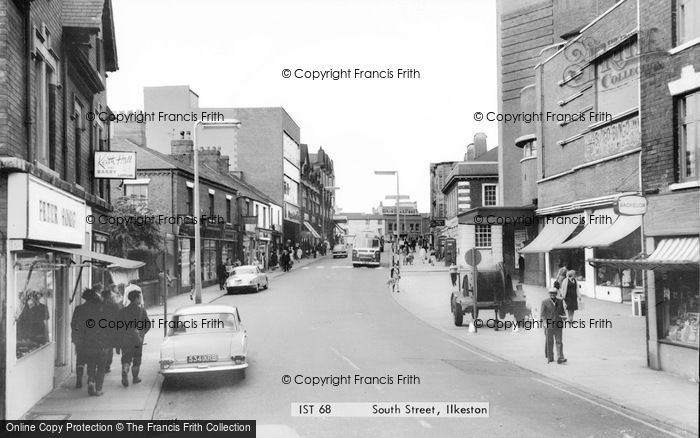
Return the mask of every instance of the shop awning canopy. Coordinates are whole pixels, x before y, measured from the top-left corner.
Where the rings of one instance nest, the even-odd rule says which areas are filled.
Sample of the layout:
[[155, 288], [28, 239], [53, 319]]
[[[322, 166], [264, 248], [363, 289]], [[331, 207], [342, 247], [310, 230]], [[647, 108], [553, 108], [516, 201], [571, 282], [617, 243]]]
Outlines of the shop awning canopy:
[[[618, 217], [613, 211], [612, 209], [605, 209], [601, 210], [597, 210], [593, 215], [600, 220], [593, 222], [588, 222], [580, 233], [565, 242], [556, 245], [555, 249], [566, 249], [590, 247], [597, 246], [592, 244], [599, 239], [601, 235], [607, 232], [611, 226]], [[587, 221], [589, 221], [590, 217], [586, 216], [582, 216]], [[608, 246], [606, 245], [596, 245], [599, 246]]]
[[78, 248], [58, 246], [54, 246], [32, 245], [32, 246], [52, 251], [58, 251], [79, 256], [85, 258], [99, 261], [102, 264], [106, 264], [108, 269], [123, 269], [128, 270], [137, 269], [145, 265], [145, 262], [130, 260]]
[[522, 253], [541, 253], [550, 251], [570, 236], [577, 226], [576, 220], [568, 220], [568, 217], [563, 217], [561, 221], [553, 221], [547, 224], [533, 241], [519, 251]]
[[315, 238], [320, 239], [321, 237], [316, 231], [312, 225], [306, 221], [304, 221], [304, 224], [305, 226], [308, 230]]
[[600, 265], [606, 265], [621, 269], [642, 269], [653, 270], [657, 269], [692, 270], [700, 270], [700, 238], [696, 237], [679, 237], [677, 238], [666, 238], [661, 240], [654, 251], [646, 258], [624, 259], [589, 259], [588, 262]]

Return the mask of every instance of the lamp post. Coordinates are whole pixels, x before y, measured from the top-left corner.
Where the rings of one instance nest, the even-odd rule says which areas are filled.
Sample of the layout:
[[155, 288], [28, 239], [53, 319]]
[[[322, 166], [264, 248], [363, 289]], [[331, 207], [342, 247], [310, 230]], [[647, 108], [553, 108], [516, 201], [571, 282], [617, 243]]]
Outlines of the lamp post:
[[396, 175], [396, 230], [395, 249], [395, 253], [398, 260], [399, 249], [398, 245], [399, 237], [399, 219], [400, 221], [399, 212], [399, 201], [401, 197], [399, 189], [399, 172], [394, 170], [390, 171], [374, 171], [375, 175]]
[[322, 231], [321, 236], [325, 241], [325, 224], [326, 220], [325, 215], [326, 212], [325, 207], [325, 191], [329, 191], [333, 192], [341, 188], [337, 186], [321, 186], [322, 207], [321, 205], [322, 213], [321, 217], [322, 227]]
[[195, 246], [194, 250], [195, 262], [195, 281], [194, 285], [195, 291], [195, 303], [200, 305], [202, 300], [201, 291], [201, 249], [200, 226], [200, 217], [196, 217], [200, 214], [199, 172], [198, 148], [197, 143], [197, 134], [199, 126], [206, 127], [240, 127], [241, 123], [240, 121], [233, 119], [232, 120], [212, 121], [206, 121], [200, 120], [194, 123], [193, 130], [193, 149], [194, 185], [193, 189], [194, 193], [194, 234]]

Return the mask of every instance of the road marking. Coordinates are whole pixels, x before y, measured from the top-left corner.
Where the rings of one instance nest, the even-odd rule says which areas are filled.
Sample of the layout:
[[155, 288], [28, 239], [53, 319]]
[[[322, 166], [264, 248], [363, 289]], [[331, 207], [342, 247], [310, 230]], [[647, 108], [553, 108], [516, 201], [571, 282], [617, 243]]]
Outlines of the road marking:
[[418, 420], [418, 423], [423, 427], [427, 429], [429, 429], [433, 427], [427, 422], [423, 420]]
[[337, 350], [335, 348], [331, 347], [331, 349], [334, 353], [345, 361], [352, 367], [356, 370], [359, 371], [360, 369], [358, 366], [353, 363], [350, 359], [343, 355]]
[[303, 267], [300, 269], [305, 270], [311, 269], [308, 267]]
[[316, 269], [323, 269], [326, 267], [322, 265], [321, 266], [317, 266]]
[[456, 342], [452, 340], [446, 340], [450, 343], [457, 346], [458, 347], [477, 355], [486, 359], [492, 362], [496, 362], [496, 360], [483, 354], [482, 354], [475, 350], [471, 349]]
[[545, 384], [565, 393], [572, 395], [590, 403], [599, 407], [606, 409], [619, 415], [623, 416], [632, 420], [643, 424], [654, 429], [667, 434], [674, 437], [681, 438], [685, 438], [681, 435], [679, 435], [661, 428], [643, 420], [634, 417], [616, 409], [606, 406], [593, 400], [572, 392], [559, 387], [549, 382], [533, 377], [532, 379], [541, 383]]

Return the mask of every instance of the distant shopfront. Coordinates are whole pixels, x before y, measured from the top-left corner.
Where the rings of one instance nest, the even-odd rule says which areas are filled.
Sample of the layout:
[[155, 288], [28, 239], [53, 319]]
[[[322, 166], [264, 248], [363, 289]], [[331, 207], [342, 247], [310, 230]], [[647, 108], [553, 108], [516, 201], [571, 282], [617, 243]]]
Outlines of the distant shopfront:
[[[217, 224], [213, 225], [206, 224], [200, 228], [201, 248], [201, 258], [202, 286], [206, 287], [217, 283], [217, 266], [221, 263], [225, 263], [227, 258], [232, 264], [241, 257], [241, 251], [239, 247], [239, 233], [230, 225]], [[176, 265], [174, 270], [177, 274], [180, 292], [188, 291], [193, 287], [195, 267], [194, 242], [194, 231], [193, 226], [188, 225], [181, 227], [178, 235], [176, 252], [178, 256], [176, 260]]]

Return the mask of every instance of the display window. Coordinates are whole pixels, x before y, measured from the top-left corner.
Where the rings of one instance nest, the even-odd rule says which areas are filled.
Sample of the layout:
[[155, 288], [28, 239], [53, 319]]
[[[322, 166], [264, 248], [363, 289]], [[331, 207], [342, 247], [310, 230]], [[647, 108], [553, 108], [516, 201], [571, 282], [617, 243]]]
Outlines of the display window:
[[14, 252], [14, 281], [16, 293], [16, 312], [15, 316], [16, 328], [16, 357], [19, 359], [48, 344], [53, 342], [54, 304], [55, 272], [58, 267], [54, 262], [52, 253], [28, 251]]
[[585, 281], [585, 256], [583, 247], [574, 249], [552, 250], [550, 253], [550, 278], [556, 279], [561, 283], [566, 275], [566, 271], [573, 270], [576, 272], [576, 277], [577, 281]]
[[656, 295], [658, 338], [664, 341], [680, 345], [698, 348], [699, 342], [698, 325], [700, 317], [700, 311], [699, 307], [700, 297], [697, 286], [700, 280], [699, 271], [669, 271], [656, 274]]
[[[601, 286], [608, 286], [630, 288], [641, 288], [643, 285], [642, 280], [643, 278], [642, 269], [617, 269], [613, 267], [604, 265], [596, 266], [596, 285]], [[595, 253], [595, 258], [608, 259], [617, 259], [628, 260], [637, 257], [641, 252], [641, 232], [637, 230], [626, 237], [606, 248], [596, 248]]]

